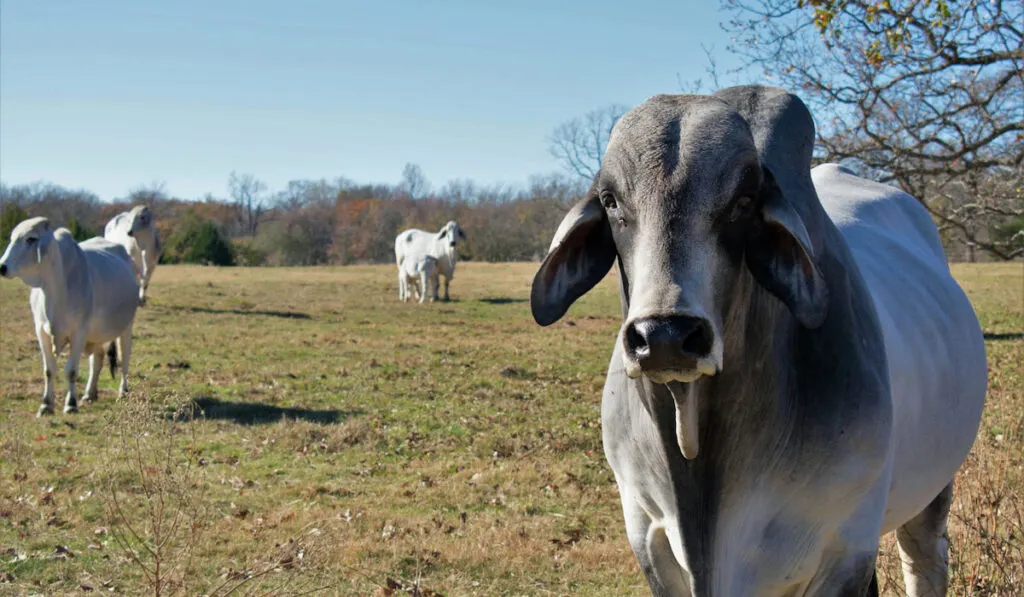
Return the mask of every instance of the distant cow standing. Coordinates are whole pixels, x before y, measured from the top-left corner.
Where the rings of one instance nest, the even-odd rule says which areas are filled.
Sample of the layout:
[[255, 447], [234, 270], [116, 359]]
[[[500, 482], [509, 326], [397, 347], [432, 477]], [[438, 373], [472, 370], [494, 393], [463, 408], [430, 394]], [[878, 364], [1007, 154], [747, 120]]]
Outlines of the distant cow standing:
[[121, 213], [109, 221], [105, 228], [104, 235], [106, 239], [124, 246], [134, 263], [136, 275], [140, 287], [138, 299], [140, 307], [146, 304], [146, 292], [162, 251], [162, 247], [151, 210], [146, 206], [135, 206], [129, 211]]
[[32, 218], [21, 223], [12, 231], [10, 244], [0, 260], [0, 277], [19, 278], [31, 287], [30, 302], [36, 333], [44, 364], [45, 389], [38, 415], [49, 414], [54, 411], [54, 377], [56, 370], [56, 358], [67, 344], [70, 348], [65, 370], [68, 387], [64, 410], [67, 414], [77, 410], [76, 382], [80, 358], [83, 352], [90, 355], [90, 373], [85, 392], [85, 401], [95, 400], [98, 395], [97, 385], [105, 348], [111, 359], [111, 373], [115, 372], [118, 346], [121, 352], [121, 378], [119, 397], [128, 391], [127, 380], [131, 350], [131, 333], [138, 302], [138, 289], [129, 255], [122, 246], [102, 238], [95, 238], [77, 244], [66, 228], [53, 229], [47, 218]]
[[[399, 299], [404, 300], [402, 275], [402, 265], [404, 260], [409, 258], [419, 260], [428, 255], [437, 259], [437, 274], [444, 277], [444, 300], [449, 301], [449, 285], [454, 276], [455, 267], [458, 259], [458, 240], [466, 241], [466, 234], [455, 221], [449, 221], [440, 231], [433, 233], [417, 229], [411, 229], [404, 231], [397, 236], [395, 242], [395, 254], [400, 276]], [[438, 283], [433, 286], [433, 299], [438, 300]]]
[[432, 302], [437, 295], [439, 283], [438, 268], [438, 261], [434, 257], [427, 255], [417, 259], [406, 257], [400, 266], [399, 283], [399, 294], [401, 300], [406, 301], [410, 298], [418, 299], [418, 303], [423, 303], [427, 297], [429, 284]]

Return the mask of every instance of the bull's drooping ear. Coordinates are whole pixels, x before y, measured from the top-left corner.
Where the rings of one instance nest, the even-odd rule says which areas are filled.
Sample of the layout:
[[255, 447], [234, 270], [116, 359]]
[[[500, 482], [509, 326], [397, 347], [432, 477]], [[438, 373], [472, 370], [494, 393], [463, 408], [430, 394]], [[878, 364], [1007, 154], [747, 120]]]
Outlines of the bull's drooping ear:
[[815, 329], [824, 322], [828, 308], [828, 289], [821, 273], [815, 262], [812, 245], [802, 218], [785, 197], [769, 170], [765, 167], [763, 183], [760, 190], [762, 203], [763, 222], [755, 229], [747, 243], [745, 254], [746, 263], [756, 281], [783, 302], [802, 326]]
[[458, 236], [464, 241], [466, 241], [466, 235], [464, 231], [460, 226], [458, 229]]
[[609, 224], [599, 198], [591, 197], [577, 203], [566, 215], [557, 229], [548, 254], [534, 278], [531, 293], [531, 311], [536, 322], [543, 326], [550, 325], [562, 317], [574, 301], [587, 292], [607, 274], [615, 261], [616, 251]]
[[38, 263], [42, 264], [50, 244], [53, 239], [53, 235], [49, 233], [49, 226], [44, 224], [43, 229], [48, 232], [40, 235], [36, 244], [37, 262]]

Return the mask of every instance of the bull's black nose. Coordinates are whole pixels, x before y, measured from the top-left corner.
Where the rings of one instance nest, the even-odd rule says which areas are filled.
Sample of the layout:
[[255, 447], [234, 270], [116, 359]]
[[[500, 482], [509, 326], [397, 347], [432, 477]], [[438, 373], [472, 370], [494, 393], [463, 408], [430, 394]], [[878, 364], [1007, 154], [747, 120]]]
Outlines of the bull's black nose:
[[132, 230], [128, 230], [126, 234], [130, 237], [133, 237], [134, 234]]
[[451, 242], [450, 245], [451, 247], [455, 247], [456, 245], [456, 243], [455, 242]]
[[710, 324], [706, 319], [679, 315], [642, 318], [631, 322], [625, 330], [625, 348], [644, 371], [661, 371], [693, 368], [697, 360], [709, 356], [712, 346], [712, 333]]
[[6, 264], [2, 264], [1, 266], [0, 264], [0, 277], [5, 276], [6, 276], [7, 268]]

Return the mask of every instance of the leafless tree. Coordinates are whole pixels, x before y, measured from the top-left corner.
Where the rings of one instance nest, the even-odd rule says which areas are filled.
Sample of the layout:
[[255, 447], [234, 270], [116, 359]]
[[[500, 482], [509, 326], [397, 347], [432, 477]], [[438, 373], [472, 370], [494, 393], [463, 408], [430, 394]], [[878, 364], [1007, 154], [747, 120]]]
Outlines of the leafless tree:
[[1021, 171], [1024, 160], [1024, 1], [966, 0], [955, 4], [944, 0], [722, 0], [730, 16], [725, 26], [738, 42], [731, 49], [775, 83], [799, 93], [819, 118], [819, 159], [844, 162], [863, 173], [898, 186], [923, 202], [936, 217], [946, 236], [1006, 260], [1024, 254], [1021, 238], [995, 238], [993, 228], [1024, 217]]
[[430, 185], [422, 169], [419, 165], [411, 163], [407, 163], [403, 169], [402, 180], [399, 186], [401, 191], [405, 192], [411, 199], [418, 199], [427, 195], [430, 191]]
[[251, 174], [238, 174], [232, 171], [229, 177], [229, 193], [232, 201], [236, 207], [240, 225], [245, 234], [252, 236], [256, 235], [261, 217], [267, 206], [266, 185]]
[[154, 181], [146, 185], [140, 185], [131, 189], [123, 201], [135, 205], [147, 205], [152, 207], [157, 203], [169, 199], [165, 181]]
[[627, 107], [618, 104], [615, 104], [593, 110], [579, 117], [574, 118], [561, 124], [554, 130], [549, 138], [549, 149], [552, 156], [556, 158], [567, 171], [585, 179], [592, 179], [597, 173], [613, 127], [620, 117], [627, 111]]

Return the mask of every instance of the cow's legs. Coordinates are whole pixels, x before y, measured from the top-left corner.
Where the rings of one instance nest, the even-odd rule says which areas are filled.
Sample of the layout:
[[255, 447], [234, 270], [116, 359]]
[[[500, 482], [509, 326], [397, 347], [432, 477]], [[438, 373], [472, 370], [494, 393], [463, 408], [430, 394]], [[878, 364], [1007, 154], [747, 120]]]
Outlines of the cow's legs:
[[54, 413], [54, 397], [55, 396], [54, 381], [56, 370], [56, 357], [51, 337], [40, 326], [36, 330], [38, 342], [42, 355], [45, 384], [41, 404], [37, 412], [37, 416], [41, 416]]
[[[444, 301], [450, 301], [449, 290], [450, 278], [447, 276], [445, 276], [444, 281]], [[437, 298], [437, 293], [435, 290], [435, 297], [434, 295], [435, 301]]]
[[98, 347], [94, 347], [89, 356], [90, 370], [89, 375], [84, 394], [83, 402], [93, 402], [97, 400], [98, 396], [98, 380], [101, 373], [104, 357], [103, 346], [99, 345]]
[[149, 257], [146, 251], [142, 251], [142, 258], [143, 268], [141, 278], [139, 281], [140, 290], [139, 291], [139, 306], [145, 306], [146, 302], [146, 294], [153, 270], [149, 265]]
[[85, 336], [84, 332], [79, 332], [73, 336], [70, 345], [68, 359], [65, 367], [65, 371], [68, 388], [68, 392], [65, 400], [64, 413], [72, 413], [77, 411], [77, 397], [76, 386], [79, 366], [85, 343]]
[[421, 304], [425, 302], [427, 295], [428, 275], [426, 271], [420, 272], [420, 277], [418, 281], [419, 289], [419, 303]]
[[434, 275], [431, 279], [431, 290], [432, 302], [435, 301], [438, 294], [438, 289], [440, 281], [440, 277], [438, 275]]
[[623, 494], [622, 499], [627, 535], [638, 562], [654, 597], [690, 597], [691, 593], [680, 566], [674, 556], [663, 526], [659, 524], [654, 524], [643, 509], [629, 495]]
[[124, 398], [129, 391], [128, 384], [129, 367], [132, 349], [132, 330], [130, 326], [117, 340], [117, 347], [120, 353], [120, 362], [121, 378], [118, 395], [118, 398]]
[[925, 509], [907, 523], [897, 529], [897, 539], [902, 565], [905, 585], [908, 597], [945, 597], [947, 590], [948, 555], [947, 520], [953, 496], [953, 485], [951, 481]]

